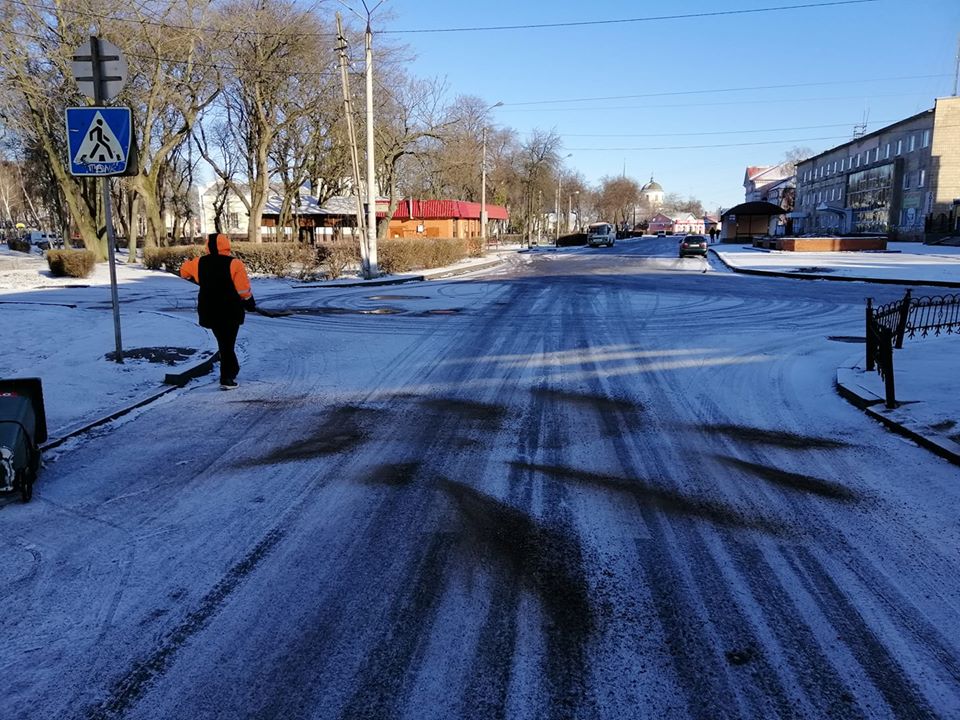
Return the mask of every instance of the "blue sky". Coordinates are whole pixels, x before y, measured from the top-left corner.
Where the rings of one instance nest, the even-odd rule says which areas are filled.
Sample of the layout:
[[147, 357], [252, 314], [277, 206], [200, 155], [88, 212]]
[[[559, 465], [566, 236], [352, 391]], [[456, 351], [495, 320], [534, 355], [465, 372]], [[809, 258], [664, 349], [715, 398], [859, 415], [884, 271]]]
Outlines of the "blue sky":
[[[505, 105], [493, 111], [494, 122], [526, 134], [535, 128], [554, 129], [564, 138], [568, 166], [581, 172], [589, 182], [624, 172], [642, 182], [653, 174], [666, 191], [698, 197], [708, 209], [742, 202], [745, 166], [777, 163], [788, 149], [798, 145], [820, 151], [846, 140], [868, 112], [869, 131], [933, 106], [934, 97], [951, 94], [960, 25], [960, 0], [880, 0], [857, 4], [734, 15], [553, 28], [496, 31], [389, 34], [388, 40], [407, 43], [415, 56], [410, 69], [417, 76], [446, 78], [451, 96], [468, 93]], [[380, 11], [391, 11], [373, 24], [377, 31], [579, 22], [757, 9], [819, 2], [823, 0], [671, 0], [667, 2], [616, 2], [612, 0], [532, 2], [498, 0], [470, 3], [445, 0], [387, 0]], [[581, 101], [577, 99], [631, 95], [644, 97]]]

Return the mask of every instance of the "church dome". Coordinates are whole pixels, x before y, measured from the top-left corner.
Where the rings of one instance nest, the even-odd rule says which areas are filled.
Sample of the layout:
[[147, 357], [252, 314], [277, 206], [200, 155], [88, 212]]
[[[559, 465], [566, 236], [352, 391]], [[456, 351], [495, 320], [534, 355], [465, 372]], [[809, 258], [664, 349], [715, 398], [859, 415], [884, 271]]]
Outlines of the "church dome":
[[663, 192], [662, 186], [656, 182], [652, 178], [651, 181], [643, 186], [641, 189], [641, 192]]

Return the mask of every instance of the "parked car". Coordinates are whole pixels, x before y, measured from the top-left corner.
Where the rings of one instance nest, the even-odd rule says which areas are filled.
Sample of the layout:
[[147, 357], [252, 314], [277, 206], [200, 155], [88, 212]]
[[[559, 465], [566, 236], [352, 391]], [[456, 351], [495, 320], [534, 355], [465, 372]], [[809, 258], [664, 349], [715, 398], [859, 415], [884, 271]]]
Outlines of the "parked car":
[[52, 233], [47, 233], [40, 231], [33, 230], [26, 233], [23, 239], [28, 241], [29, 245], [37, 248], [41, 250], [48, 250], [52, 247], [58, 247], [62, 245], [62, 241], [59, 236]]
[[609, 223], [600, 222], [591, 224], [588, 228], [587, 235], [587, 244], [591, 247], [597, 247], [601, 245], [605, 245], [611, 247], [615, 244], [616, 238], [616, 229]]
[[708, 241], [706, 237], [702, 235], [687, 235], [680, 241], [679, 250], [679, 257], [682, 258], [688, 255], [699, 255], [705, 258], [707, 254]]
[[666, 237], [667, 232], [663, 230], [659, 230], [656, 234], [657, 237]]

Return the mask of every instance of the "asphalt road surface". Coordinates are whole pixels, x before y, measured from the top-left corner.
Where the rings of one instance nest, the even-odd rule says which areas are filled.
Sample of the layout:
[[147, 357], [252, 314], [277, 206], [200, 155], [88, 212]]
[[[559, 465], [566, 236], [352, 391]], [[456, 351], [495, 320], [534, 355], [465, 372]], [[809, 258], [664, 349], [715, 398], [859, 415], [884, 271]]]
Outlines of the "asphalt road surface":
[[257, 298], [263, 306], [296, 311], [283, 319], [250, 318], [242, 331], [241, 388], [225, 394], [208, 378], [66, 446], [48, 459], [31, 504], [0, 507], [0, 669], [1, 718], [960, 718], [960, 489], [956, 468], [884, 430], [836, 396], [833, 370], [861, 349], [863, 298], [896, 298], [901, 288], [743, 277], [698, 258], [677, 259], [675, 239], [644, 239], [605, 248], [519, 254], [494, 274], [382, 288], [292, 289]]

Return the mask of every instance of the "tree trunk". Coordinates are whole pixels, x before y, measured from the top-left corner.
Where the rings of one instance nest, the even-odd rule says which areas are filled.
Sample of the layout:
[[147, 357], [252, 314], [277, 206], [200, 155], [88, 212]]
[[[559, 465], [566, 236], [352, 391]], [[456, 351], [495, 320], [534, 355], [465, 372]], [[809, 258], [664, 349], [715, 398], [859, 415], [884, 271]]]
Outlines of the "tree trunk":
[[159, 204], [156, 194], [143, 186], [138, 177], [137, 190], [146, 221], [146, 231], [144, 247], [161, 247], [165, 238], [165, 231]]
[[128, 262], [132, 263], [136, 262], [137, 256], [138, 225], [136, 221], [137, 217], [135, 211], [137, 199], [135, 194], [128, 188], [126, 195], [126, 205], [124, 209], [124, 213], [128, 230]]

